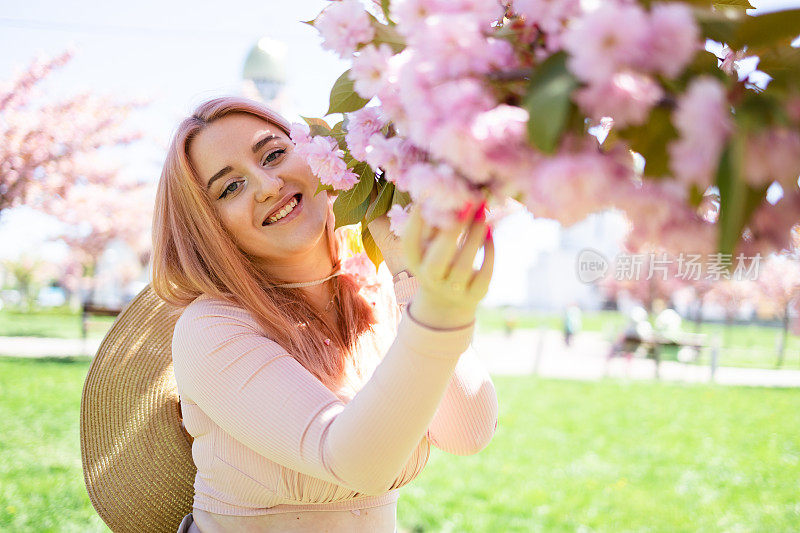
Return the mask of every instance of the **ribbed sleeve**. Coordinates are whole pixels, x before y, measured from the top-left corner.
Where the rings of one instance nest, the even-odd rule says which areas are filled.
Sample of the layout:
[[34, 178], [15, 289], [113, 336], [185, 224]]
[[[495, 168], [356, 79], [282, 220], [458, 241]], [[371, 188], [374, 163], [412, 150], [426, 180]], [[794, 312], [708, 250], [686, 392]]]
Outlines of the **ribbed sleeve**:
[[234, 439], [266, 458], [287, 468], [369, 495], [377, 495], [388, 491], [425, 434], [444, 395], [459, 357], [470, 345], [474, 324], [452, 331], [434, 331], [412, 320], [403, 311], [396, 338], [368, 381], [346, 406], [280, 345], [259, 332], [251, 317], [241, 308], [210, 298], [200, 297], [186, 309], [176, 324], [173, 340], [174, 375], [181, 391], [218, 426]]
[[[498, 406], [496, 392], [489, 373], [479, 360], [473, 346], [471, 345], [460, 357], [445, 393], [427, 433], [427, 437], [432, 444], [446, 452], [458, 455], [468, 455], [477, 453], [488, 445], [496, 430], [498, 418]], [[410, 277], [394, 283], [397, 305], [404, 311], [420, 286], [417, 277]]]

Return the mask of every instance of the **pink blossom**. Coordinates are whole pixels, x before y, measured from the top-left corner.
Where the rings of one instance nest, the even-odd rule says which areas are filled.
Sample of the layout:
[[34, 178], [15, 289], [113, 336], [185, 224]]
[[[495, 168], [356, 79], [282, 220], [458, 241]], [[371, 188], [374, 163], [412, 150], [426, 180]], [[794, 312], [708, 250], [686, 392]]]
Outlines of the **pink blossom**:
[[601, 4], [599, 8], [575, 20], [563, 35], [563, 48], [569, 52], [568, 67], [578, 78], [587, 81], [601, 82], [618, 70], [628, 67], [636, 67], [642, 64], [645, 45], [649, 36], [648, 19], [643, 9], [638, 4], [625, 4], [615, 1], [609, 1]]
[[385, 171], [388, 179], [393, 182], [402, 190], [408, 190], [408, 185], [404, 180], [405, 170], [420, 159], [419, 151], [406, 139], [397, 136], [388, 138], [377, 132], [369, 140], [366, 161], [374, 168], [380, 168]]
[[687, 193], [685, 187], [674, 181], [664, 180], [660, 181], [645, 181], [638, 186], [615, 198], [615, 205], [623, 211], [631, 224], [626, 240], [626, 248], [632, 251], [663, 250], [677, 255], [682, 252], [707, 254], [713, 252], [716, 239], [717, 226], [702, 219], [687, 205]]
[[677, 178], [688, 184], [695, 183], [703, 190], [712, 183], [723, 146], [732, 129], [729, 107], [724, 87], [717, 81], [709, 76], [700, 76], [691, 82], [685, 94], [680, 97], [677, 108], [672, 115], [673, 122], [680, 135], [679, 139], [668, 146], [671, 167]]
[[486, 39], [478, 24], [467, 14], [434, 15], [427, 19], [424, 30], [410, 36], [408, 44], [414, 47], [420, 59], [431, 63], [436, 66], [429, 68], [429, 75], [435, 80], [449, 79], [472, 73], [480, 73], [488, 71], [493, 59], [487, 52]]
[[443, 159], [458, 170], [474, 184], [484, 184], [493, 177], [501, 176], [510, 180], [509, 175], [519, 172], [521, 168], [529, 168], [525, 165], [530, 148], [527, 144], [527, 128], [528, 112], [521, 108], [502, 104], [494, 109], [477, 114], [467, 129], [457, 123], [450, 123], [436, 130], [431, 139], [430, 150], [437, 157]]
[[651, 7], [649, 19], [649, 38], [647, 42], [645, 56], [650, 70], [656, 70], [668, 77], [674, 77], [680, 74], [696, 53], [703, 48], [700, 39], [700, 32], [690, 8], [686, 4], [676, 3], [656, 3]]
[[400, 237], [402, 236], [409, 217], [408, 205], [405, 209], [398, 204], [394, 204], [387, 213], [387, 215], [390, 221], [390, 229], [396, 236]]
[[745, 58], [745, 50], [740, 50], [734, 51], [726, 45], [722, 49], [723, 60], [719, 67], [723, 71], [730, 75], [738, 74], [738, 62]]
[[364, 108], [348, 114], [348, 119], [347, 132], [345, 138], [349, 150], [352, 156], [360, 160], [364, 161], [367, 155], [366, 150], [369, 138], [374, 134], [380, 131], [386, 123], [379, 107], [364, 107]]
[[486, 38], [486, 52], [489, 58], [489, 64], [493, 69], [500, 70], [506, 70], [516, 68], [520, 65], [515, 54], [513, 46], [506, 39], [490, 38]]
[[526, 24], [538, 26], [544, 33], [559, 33], [568, 19], [578, 16], [581, 12], [580, 0], [513, 0], [513, 10], [524, 17]]
[[629, 184], [630, 173], [611, 158], [592, 151], [575, 153], [564, 153], [548, 158], [544, 158], [535, 166], [532, 177], [525, 189], [524, 203], [535, 216], [556, 219], [567, 227], [582, 220], [589, 214], [612, 206], [611, 200], [614, 195], [621, 195]]
[[749, 184], [755, 187], [765, 186], [776, 180], [783, 187], [790, 190], [797, 187], [797, 180], [800, 173], [800, 135], [795, 131], [784, 128], [770, 128], [755, 134], [748, 138], [745, 160], [744, 177]]
[[327, 49], [334, 50], [343, 58], [349, 58], [359, 44], [371, 41], [375, 37], [375, 32], [371, 25], [370, 20], [363, 6], [356, 0], [344, 0], [331, 3], [319, 16], [314, 23], [323, 38], [322, 46]]
[[387, 68], [389, 60], [393, 55], [392, 49], [386, 44], [382, 44], [378, 47], [372, 45], [368, 45], [361, 49], [353, 61], [350, 75], [354, 82], [354, 89], [361, 97], [369, 99], [376, 95], [382, 89], [386, 82], [386, 78]]
[[441, 228], [452, 227], [458, 211], [467, 202], [477, 203], [479, 196], [477, 192], [469, 188], [464, 180], [458, 177], [451, 167], [442, 164], [434, 165], [423, 163], [415, 163], [405, 172], [404, 180], [408, 185], [408, 191], [412, 197], [412, 201], [420, 205], [423, 218], [433, 226]]
[[415, 99], [412, 90], [401, 94], [409, 121], [409, 136], [417, 145], [425, 145], [429, 139], [435, 135], [436, 129], [446, 125], [450, 128], [469, 127], [475, 116], [494, 107], [492, 97], [479, 81], [467, 78], [450, 81], [428, 86], [424, 84], [424, 80], [417, 79], [422, 82], [415, 87], [417, 94]]
[[503, 17], [504, 9], [498, 0], [393, 0], [391, 4], [391, 17], [397, 24], [398, 30], [405, 36], [412, 39], [417, 36], [430, 30], [429, 25], [430, 19], [438, 17], [444, 19], [458, 17], [457, 21], [453, 18], [453, 24], [457, 26], [489, 30], [491, 23]]
[[290, 129], [289, 135], [292, 140], [298, 145], [303, 144], [307, 144], [311, 142], [310, 129], [307, 124], [295, 122], [291, 124]]
[[318, 177], [322, 184], [333, 186], [337, 190], [346, 190], [352, 188], [358, 181], [358, 176], [348, 169], [342, 157], [343, 153], [332, 138], [324, 136], [314, 136], [309, 143], [300, 145], [296, 149], [306, 160], [314, 175]]
[[452, 0], [441, 3], [448, 7], [450, 13], [470, 13], [481, 26], [488, 29], [489, 25], [495, 21], [501, 20], [505, 12], [505, 8], [499, 0]]
[[[795, 94], [787, 97], [787, 100], [785, 104], [785, 108], [787, 115], [792, 122], [796, 125], [800, 125], [800, 94]], [[800, 323], [800, 320], [797, 321]]]
[[759, 252], [763, 255], [787, 249], [791, 249], [793, 228], [800, 223], [800, 191], [795, 189], [786, 193], [774, 206], [764, 199], [760, 205], [753, 214], [744, 233], [744, 238], [739, 247], [739, 251], [748, 255], [754, 255]]
[[346, 258], [342, 262], [342, 270], [353, 276], [361, 288], [366, 288], [374, 286], [379, 283], [375, 267], [365, 252], [361, 252], [351, 257]]
[[594, 82], [576, 92], [575, 99], [579, 106], [589, 117], [599, 121], [604, 117], [609, 116], [613, 118], [615, 124], [620, 127], [627, 125], [639, 125], [645, 122], [653, 106], [661, 99], [663, 92], [660, 85], [649, 76], [630, 71], [623, 71], [615, 74], [608, 80], [601, 82]]
[[391, 17], [397, 24], [397, 29], [405, 36], [413, 35], [424, 29], [426, 19], [438, 11], [440, 2], [436, 0], [392, 0], [390, 8], [390, 13]]

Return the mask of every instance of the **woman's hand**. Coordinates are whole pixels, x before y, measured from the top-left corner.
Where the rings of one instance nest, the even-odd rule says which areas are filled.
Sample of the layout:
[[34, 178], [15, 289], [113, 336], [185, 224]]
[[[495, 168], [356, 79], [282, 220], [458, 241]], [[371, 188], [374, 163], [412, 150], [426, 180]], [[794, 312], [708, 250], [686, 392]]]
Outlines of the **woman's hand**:
[[[487, 294], [492, 274], [494, 258], [494, 244], [485, 219], [484, 204], [464, 211], [463, 220], [457, 222], [451, 230], [437, 230], [430, 226], [422, 219], [419, 206], [412, 205], [402, 239], [403, 249], [408, 267], [419, 280], [419, 288], [410, 306], [409, 312], [415, 320], [434, 328], [454, 328], [468, 325], [473, 321], [478, 304]], [[474, 259], [482, 246], [484, 250], [483, 263], [477, 273], [473, 268]], [[424, 240], [427, 234], [433, 235], [428, 246]], [[460, 239], [462, 232], [466, 232], [464, 238]]]

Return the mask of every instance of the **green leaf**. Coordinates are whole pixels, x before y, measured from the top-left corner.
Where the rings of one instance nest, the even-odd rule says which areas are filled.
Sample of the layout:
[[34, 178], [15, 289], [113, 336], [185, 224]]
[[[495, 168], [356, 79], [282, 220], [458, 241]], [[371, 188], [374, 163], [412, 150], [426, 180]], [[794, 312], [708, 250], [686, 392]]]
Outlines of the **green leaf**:
[[330, 128], [326, 124], [325, 126], [318, 124], [313, 124], [309, 126], [310, 135], [315, 136], [330, 136], [331, 132]]
[[377, 272], [383, 259], [382, 253], [375, 242], [366, 224], [362, 224], [362, 229], [361, 233], [362, 243], [365, 251], [370, 260], [375, 266]]
[[679, 136], [671, 122], [670, 117], [670, 110], [665, 107], [657, 107], [652, 110], [649, 118], [643, 125], [625, 128], [619, 132], [620, 136], [628, 141], [631, 148], [642, 155], [646, 161], [644, 171], [645, 176], [660, 178], [669, 174], [669, 155], [667, 149], [668, 143]]
[[344, 113], [358, 110], [365, 106], [368, 100], [361, 97], [355, 92], [353, 82], [349, 75], [350, 70], [348, 68], [335, 82], [331, 90], [329, 108], [325, 115], [333, 113]]
[[345, 138], [346, 134], [343, 128], [343, 121], [339, 121], [331, 130], [331, 134], [336, 140], [339, 146], [343, 151], [347, 151], [347, 147]]
[[800, 9], [794, 9], [768, 13], [757, 16], [748, 16], [738, 25], [734, 37], [729, 43], [732, 48], [741, 49], [747, 45], [751, 52], [756, 48], [784, 42], [787, 46], [790, 41], [800, 34]]
[[720, 193], [720, 211], [719, 222], [718, 251], [727, 254], [733, 254], [744, 227], [755, 209], [762, 201], [766, 192], [767, 186], [756, 189], [749, 187], [742, 178], [745, 135], [744, 131], [739, 130], [732, 137], [726, 146], [721, 156], [716, 178], [716, 184]]
[[321, 191], [325, 190], [330, 191], [332, 191], [336, 190], [332, 187], [334, 186], [324, 184], [323, 185], [321, 181], [318, 181], [317, 186], [317, 188], [313, 196], [317, 196]]
[[374, 171], [366, 163], [361, 163], [353, 169], [359, 176], [359, 182], [351, 189], [340, 192], [334, 202], [333, 208], [336, 220], [335, 228], [336, 227], [358, 223], [366, 214], [370, 201], [369, 195], [374, 185]]
[[367, 198], [360, 204], [355, 205], [350, 202], [350, 198], [345, 193], [350, 191], [345, 191], [340, 193], [334, 201], [333, 208], [335, 219], [335, 229], [340, 227], [359, 223], [365, 215], [369, 205], [369, 199]]
[[768, 87], [769, 91], [794, 89], [800, 85], [800, 49], [792, 47], [773, 47], [765, 51], [759, 53], [760, 60], [757, 69], [768, 74], [773, 78], [769, 83]]
[[751, 131], [759, 129], [764, 126], [781, 123], [786, 119], [785, 110], [780, 99], [774, 94], [768, 91], [757, 93], [753, 91], [746, 91], [743, 95], [741, 101], [737, 104], [735, 117], [738, 128], [742, 128], [746, 131]]
[[411, 203], [411, 198], [409, 193], [401, 190], [395, 187], [392, 199], [392, 205], [399, 205], [404, 208]]
[[712, 3], [716, 8], [736, 8], [744, 10], [749, 9], [756, 9], [750, 4], [749, 0], [713, 0]]
[[388, 211], [391, 206], [391, 204], [395, 187], [392, 182], [385, 182], [382, 186], [375, 201], [370, 206], [365, 216], [366, 225], [368, 224]]
[[395, 24], [390, 17], [390, 0], [381, 0], [380, 2], [381, 10], [389, 25], [394, 26]]
[[571, 92], [578, 86], [578, 82], [566, 67], [566, 60], [567, 56], [565, 52], [558, 52], [547, 59], [537, 69], [531, 79], [527, 94], [524, 100], [523, 107], [529, 112], [528, 129], [528, 138], [531, 143], [545, 153], [554, 153], [569, 116]]
[[381, 44], [387, 44], [396, 55], [407, 46], [403, 38], [397, 30], [394, 24], [386, 25], [379, 22], [375, 17], [370, 14], [370, 22], [375, 32], [375, 36], [372, 41], [375, 46], [379, 46]]
[[731, 41], [734, 37], [738, 26], [747, 16], [744, 12], [733, 9], [723, 9], [713, 12], [706, 9], [694, 9], [694, 16], [701, 30], [703, 37], [712, 39], [723, 43]]
[[704, 191], [699, 188], [696, 184], [692, 184], [689, 191], [689, 201], [690, 205], [696, 208], [698, 208], [703, 199]]
[[695, 7], [709, 9], [712, 5], [718, 9], [740, 9], [738, 10], [755, 9], [749, 2], [749, 0], [683, 0], [683, 2]]
[[684, 92], [689, 83], [696, 77], [702, 75], [710, 75], [725, 84], [729, 83], [731, 77], [718, 67], [720, 63], [716, 55], [708, 51], [702, 50], [696, 53], [692, 60], [681, 75], [677, 79], [673, 80], [662, 78], [661, 81], [667, 85], [669, 90], [675, 93], [680, 93]]
[[300, 116], [306, 122], [309, 127], [316, 125], [321, 126], [327, 129], [331, 129], [330, 128], [326, 121], [320, 118], [310, 117], [306, 117]]

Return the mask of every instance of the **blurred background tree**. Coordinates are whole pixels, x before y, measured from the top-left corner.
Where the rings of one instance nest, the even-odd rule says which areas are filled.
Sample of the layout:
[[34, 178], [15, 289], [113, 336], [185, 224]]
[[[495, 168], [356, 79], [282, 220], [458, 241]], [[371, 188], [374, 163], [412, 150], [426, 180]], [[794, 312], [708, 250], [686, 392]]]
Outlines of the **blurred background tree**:
[[[37, 58], [23, 71], [0, 87], [0, 220], [8, 209], [24, 205], [56, 218], [60, 224], [53, 236], [68, 245], [68, 258], [52, 276], [66, 290], [79, 293], [84, 302], [92, 300], [98, 280], [97, 273], [98, 260], [111, 244], [118, 241], [131, 247], [138, 258], [138, 270], [145, 266], [149, 257], [149, 227], [153, 202], [149, 192], [153, 185], [122, 179], [119, 169], [102, 162], [102, 150], [128, 145], [143, 138], [142, 133], [125, 126], [132, 110], [148, 105], [144, 100], [120, 101], [114, 98], [83, 92], [73, 96], [51, 98], [40, 86], [54, 70], [65, 66], [74, 55], [68, 50], [53, 58]], [[33, 264], [29, 259], [14, 263], [12, 274], [29, 305], [36, 299], [22, 265]], [[136, 277], [139, 271], [131, 265], [121, 265], [115, 283], [124, 283]]]

